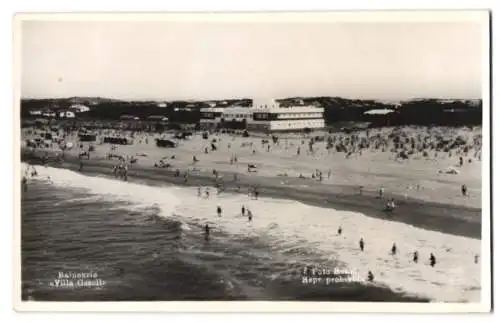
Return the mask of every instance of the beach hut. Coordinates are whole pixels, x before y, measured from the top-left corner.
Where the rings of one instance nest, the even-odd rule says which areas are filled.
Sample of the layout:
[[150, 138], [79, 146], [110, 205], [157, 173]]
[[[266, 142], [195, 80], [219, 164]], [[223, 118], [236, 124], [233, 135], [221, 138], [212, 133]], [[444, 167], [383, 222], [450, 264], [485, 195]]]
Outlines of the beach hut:
[[175, 148], [177, 146], [176, 143], [170, 140], [166, 139], [156, 139], [156, 145], [157, 147], [168, 148]]
[[175, 136], [176, 139], [181, 139], [185, 140], [190, 138], [193, 134], [192, 132], [179, 132], [181, 133], [177, 133]]
[[121, 137], [116, 137], [106, 136], [108, 137], [104, 137], [103, 142], [106, 143], [122, 145], [128, 145], [132, 143], [132, 142], [130, 139]]
[[79, 134], [79, 141], [84, 142], [93, 142], [97, 140], [97, 136], [95, 134], [81, 133], [83, 134]]

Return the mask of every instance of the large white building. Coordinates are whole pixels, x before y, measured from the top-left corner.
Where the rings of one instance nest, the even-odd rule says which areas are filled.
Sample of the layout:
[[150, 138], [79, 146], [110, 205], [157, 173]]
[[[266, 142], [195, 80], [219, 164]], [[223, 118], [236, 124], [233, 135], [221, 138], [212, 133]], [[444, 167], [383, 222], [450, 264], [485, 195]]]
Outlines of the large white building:
[[248, 130], [278, 131], [302, 130], [306, 128], [315, 129], [325, 128], [324, 115], [323, 117], [324, 109], [320, 107], [300, 105], [282, 106], [277, 102], [273, 100], [269, 101], [254, 101], [252, 108], [253, 114], [252, 120], [248, 122]]
[[244, 122], [246, 128], [250, 130], [267, 131], [286, 131], [301, 130], [306, 128], [313, 129], [317, 129], [324, 128], [325, 124], [323, 115], [324, 109], [319, 107], [299, 105], [287, 106], [282, 106], [274, 100], [254, 100], [251, 107], [207, 108], [201, 109], [201, 115], [200, 125], [202, 129], [215, 128], [219, 125], [223, 126], [227, 124]]

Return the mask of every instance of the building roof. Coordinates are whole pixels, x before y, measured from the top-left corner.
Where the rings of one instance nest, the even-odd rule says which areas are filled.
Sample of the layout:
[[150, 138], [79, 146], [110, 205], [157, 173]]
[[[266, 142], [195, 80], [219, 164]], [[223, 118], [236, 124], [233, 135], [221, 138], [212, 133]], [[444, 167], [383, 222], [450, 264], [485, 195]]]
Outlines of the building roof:
[[164, 119], [168, 120], [168, 118], [164, 116], [160, 115], [150, 115], [152, 116], [148, 116], [147, 119], [152, 120], [164, 120]]
[[206, 108], [202, 108], [201, 107], [200, 112], [223, 112], [228, 108], [216, 107], [208, 107]]
[[366, 115], [383, 115], [391, 113], [395, 112], [393, 111], [395, 110], [387, 109], [372, 109], [374, 110], [370, 110], [363, 113]]
[[261, 113], [321, 113], [325, 112], [323, 107], [318, 107], [313, 105], [309, 105], [307, 106], [291, 106], [277, 107], [257, 108], [252, 108], [253, 113], [254, 112]]
[[121, 119], [127, 120], [130, 119], [135, 119], [136, 117], [132, 115], [121, 115], [120, 118]]
[[247, 107], [228, 107], [230, 108], [226, 108], [223, 110], [223, 114], [248, 114], [253, 113], [252, 109]]
[[71, 109], [77, 109], [88, 110], [86, 111], [90, 110], [90, 108], [82, 104], [73, 104], [68, 108]]

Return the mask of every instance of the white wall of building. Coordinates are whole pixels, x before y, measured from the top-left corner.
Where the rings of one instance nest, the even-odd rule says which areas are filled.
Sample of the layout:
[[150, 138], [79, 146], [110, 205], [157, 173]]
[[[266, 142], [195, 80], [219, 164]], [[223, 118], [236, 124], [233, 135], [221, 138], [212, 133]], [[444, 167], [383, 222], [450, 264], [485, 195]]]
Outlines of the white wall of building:
[[71, 105], [69, 109], [75, 111], [79, 113], [86, 112], [90, 111], [90, 108], [84, 105], [80, 104], [73, 104], [75, 105]]
[[245, 119], [249, 120], [252, 119], [253, 112], [251, 108], [239, 107], [230, 107], [232, 108], [228, 108], [224, 109], [223, 113], [222, 118], [229, 121], [234, 120], [241, 121]]
[[61, 111], [59, 116], [62, 118], [75, 118], [75, 113], [71, 111], [63, 111], [62, 113]]
[[285, 120], [281, 121], [277, 120], [269, 121], [255, 121], [249, 122], [249, 129], [255, 129], [276, 131], [283, 130], [299, 130], [307, 128], [314, 129], [319, 129], [325, 127], [325, 123], [323, 119], [308, 119], [304, 120]]

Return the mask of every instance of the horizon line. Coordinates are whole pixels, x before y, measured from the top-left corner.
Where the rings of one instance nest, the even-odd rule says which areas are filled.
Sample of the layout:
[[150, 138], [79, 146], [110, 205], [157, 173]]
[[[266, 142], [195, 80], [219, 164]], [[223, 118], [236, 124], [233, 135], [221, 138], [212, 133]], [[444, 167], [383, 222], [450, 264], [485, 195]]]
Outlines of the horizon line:
[[[219, 99], [215, 98], [211, 99], [205, 99], [201, 98], [197, 99], [190, 98], [180, 99], [182, 98], [174, 99], [150, 99], [144, 98], [140, 99], [124, 98], [120, 98], [108, 96], [97, 96], [87, 95], [83, 96], [73, 95], [72, 96], [56, 97], [20, 97], [19, 100], [60, 100], [76, 98], [85, 99], [91, 98], [121, 101], [132, 102], [146, 102], [150, 101], [155, 102], [173, 102], [177, 101], [186, 102], [199, 102], [222, 101], [247, 100], [254, 100], [255, 98], [250, 97], [228, 98], [223, 98]], [[401, 99], [366, 98], [351, 98], [353, 97], [334, 95], [336, 96], [322, 95], [314, 95], [312, 96], [289, 96], [281, 98], [269, 98], [274, 100], [295, 99], [322, 98], [338, 98], [351, 100], [370, 101], [390, 101], [399, 102], [419, 100], [453, 100], [457, 101], [464, 100], [470, 101], [475, 100], [483, 100], [483, 98], [461, 97], [463, 98], [453, 97], [412, 97]]]

